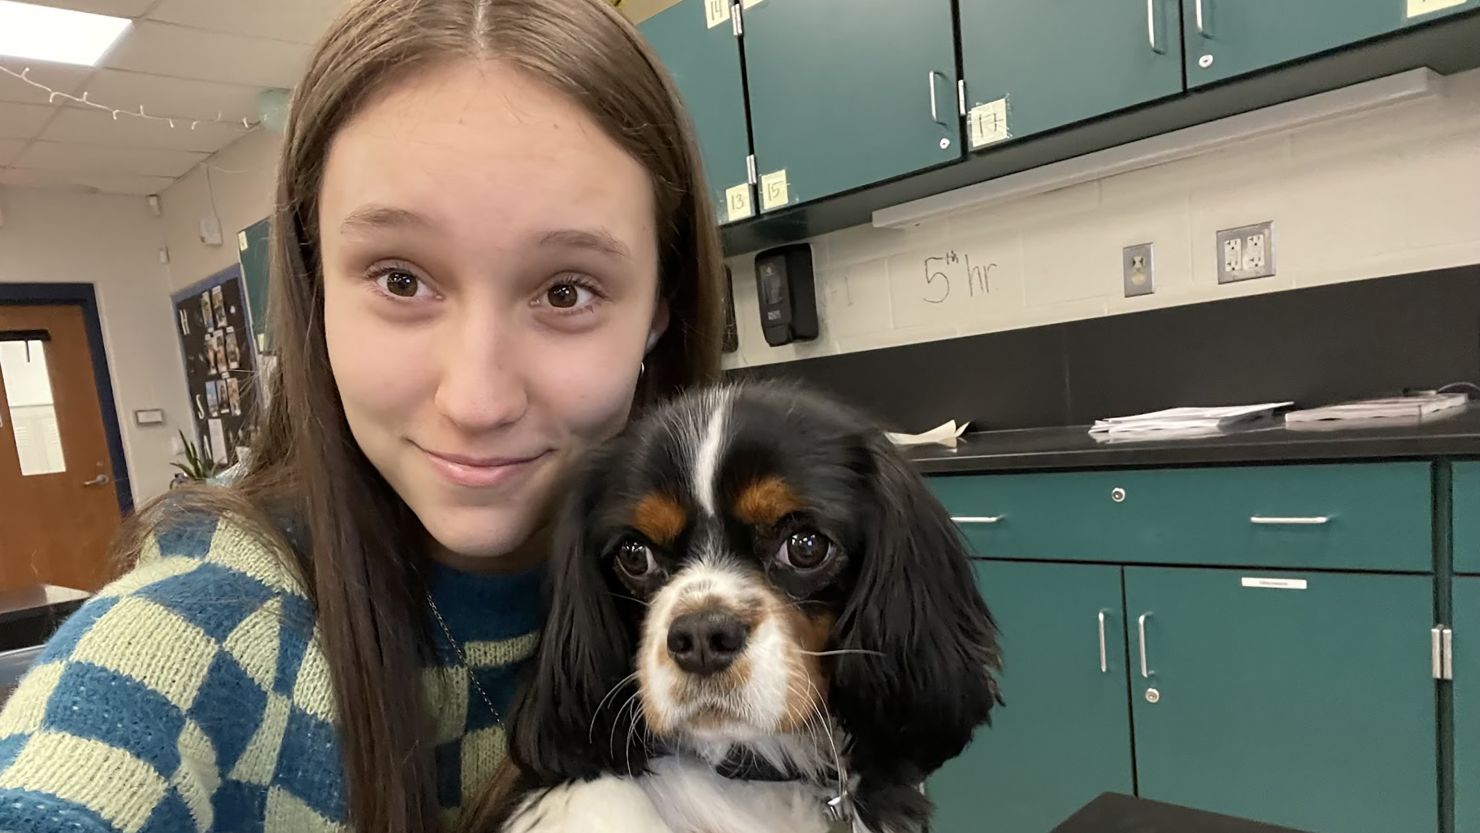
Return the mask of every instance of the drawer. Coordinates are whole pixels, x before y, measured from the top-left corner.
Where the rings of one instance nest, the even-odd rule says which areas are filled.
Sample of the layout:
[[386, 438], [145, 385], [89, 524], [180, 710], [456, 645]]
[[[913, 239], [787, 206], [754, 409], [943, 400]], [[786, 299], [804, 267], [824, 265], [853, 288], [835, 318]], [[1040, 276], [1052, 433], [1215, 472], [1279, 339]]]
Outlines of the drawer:
[[1432, 571], [1432, 488], [1429, 462], [1395, 463], [1298, 465], [942, 476], [930, 477], [933, 490], [957, 520], [978, 556], [997, 558], [1423, 572]]
[[1453, 466], [1451, 514], [1453, 535], [1453, 568], [1456, 573], [1480, 574], [1480, 461], [1456, 462]]

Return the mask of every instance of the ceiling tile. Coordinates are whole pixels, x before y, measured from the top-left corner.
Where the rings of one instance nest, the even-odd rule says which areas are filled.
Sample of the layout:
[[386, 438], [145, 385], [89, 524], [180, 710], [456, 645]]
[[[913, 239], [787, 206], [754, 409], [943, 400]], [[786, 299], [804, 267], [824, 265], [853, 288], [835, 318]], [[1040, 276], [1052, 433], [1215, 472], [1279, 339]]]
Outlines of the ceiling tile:
[[20, 153], [27, 143], [25, 140], [0, 138], [0, 168], [12, 162]]
[[93, 192], [146, 195], [161, 192], [175, 182], [171, 178], [124, 175], [77, 173], [17, 168], [0, 168], [0, 185], [73, 189]]
[[85, 85], [90, 99], [123, 109], [135, 110], [142, 105], [149, 114], [215, 119], [219, 113], [223, 120], [237, 122], [244, 118], [257, 120], [257, 87], [197, 81], [102, 68]]
[[223, 3], [219, 0], [163, 0], [148, 14], [148, 19], [214, 31], [307, 44], [314, 42], [344, 5], [340, 0], [256, 0], [250, 3]]
[[[134, 147], [197, 151], [209, 153], [217, 151], [244, 135], [246, 131], [238, 124], [234, 127], [222, 124], [202, 124], [192, 131], [189, 121], [177, 121], [172, 129], [167, 122], [145, 120], [122, 115], [116, 120], [107, 112], [65, 107], [39, 137], [49, 141], [101, 144], [122, 147]], [[6, 105], [0, 105], [1, 115]]]
[[[8, 58], [0, 60], [0, 67], [16, 73], [26, 73], [28, 78], [56, 90], [80, 95], [80, 89], [94, 70], [90, 68], [43, 62], [28, 62]], [[48, 102], [48, 93], [0, 71], [0, 101], [6, 101], [44, 104]]]
[[156, 0], [23, 0], [33, 4], [121, 17], [136, 18], [144, 14]]
[[207, 157], [207, 153], [149, 148], [132, 148], [90, 144], [35, 141], [14, 163], [19, 166], [44, 170], [98, 173], [119, 173], [167, 177], [177, 177], [185, 173], [201, 160]]
[[0, 138], [27, 139], [36, 136], [58, 108], [46, 105], [0, 102]]
[[154, 74], [245, 85], [291, 88], [296, 84], [306, 63], [309, 46], [280, 41], [205, 31], [163, 23], [143, 21], [105, 59], [104, 66]]

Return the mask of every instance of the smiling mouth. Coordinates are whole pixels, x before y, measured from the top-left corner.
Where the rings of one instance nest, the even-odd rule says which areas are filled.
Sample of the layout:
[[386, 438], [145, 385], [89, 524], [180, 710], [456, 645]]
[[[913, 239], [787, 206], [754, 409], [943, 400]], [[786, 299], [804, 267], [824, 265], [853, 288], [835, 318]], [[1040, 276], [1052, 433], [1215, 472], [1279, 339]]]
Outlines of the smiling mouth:
[[441, 477], [455, 485], [472, 488], [488, 488], [500, 485], [519, 477], [534, 468], [535, 464], [547, 457], [550, 452], [544, 451], [532, 456], [514, 457], [484, 458], [436, 452], [417, 446]]

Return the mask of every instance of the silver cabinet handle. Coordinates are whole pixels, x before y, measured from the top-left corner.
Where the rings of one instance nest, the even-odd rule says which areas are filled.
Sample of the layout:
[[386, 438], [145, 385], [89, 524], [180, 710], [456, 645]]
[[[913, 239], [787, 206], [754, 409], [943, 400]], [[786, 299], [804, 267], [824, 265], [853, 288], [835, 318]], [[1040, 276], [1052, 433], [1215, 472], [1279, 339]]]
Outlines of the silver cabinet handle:
[[1144, 612], [1138, 618], [1139, 645], [1140, 657], [1140, 671], [1143, 678], [1149, 678], [1152, 672], [1149, 670], [1147, 653], [1146, 632], [1146, 619], [1152, 615], [1152, 612]]
[[1105, 611], [1101, 610], [1098, 614], [1098, 637], [1100, 669], [1101, 673], [1106, 673], [1108, 669], [1107, 657], [1105, 621], [1106, 621]]
[[951, 520], [956, 523], [979, 524], [995, 524], [1000, 522], [1004, 517], [999, 515], [997, 516], [952, 516]]
[[1443, 653], [1442, 672], [1442, 679], [1447, 680], [1453, 680], [1453, 634], [1452, 629], [1445, 626], [1442, 630]]
[[1259, 516], [1250, 516], [1250, 522], [1257, 525], [1304, 525], [1308, 526], [1319, 525], [1324, 525], [1330, 522], [1330, 518], [1325, 516], [1289, 517]]
[[1156, 36], [1156, 31], [1154, 7], [1156, 0], [1147, 0], [1146, 5], [1146, 12], [1148, 31], [1148, 39], [1150, 47], [1156, 53], [1163, 53], [1164, 49], [1158, 47]]
[[1441, 626], [1436, 626], [1431, 629], [1431, 675], [1434, 680], [1443, 680], [1443, 651], [1441, 645], [1442, 634], [1445, 629]]
[[1205, 27], [1204, 16], [1204, 0], [1195, 0], [1195, 23], [1198, 34], [1204, 37], [1209, 37]]
[[104, 485], [108, 483], [110, 479], [108, 475], [104, 474], [100, 474], [95, 477], [83, 483], [84, 486], [95, 486]]
[[940, 119], [938, 113], [936, 87], [936, 76], [940, 76], [944, 81], [945, 77], [944, 74], [935, 70], [930, 70], [927, 75], [929, 91], [931, 114], [933, 121], [944, 126], [949, 126]]

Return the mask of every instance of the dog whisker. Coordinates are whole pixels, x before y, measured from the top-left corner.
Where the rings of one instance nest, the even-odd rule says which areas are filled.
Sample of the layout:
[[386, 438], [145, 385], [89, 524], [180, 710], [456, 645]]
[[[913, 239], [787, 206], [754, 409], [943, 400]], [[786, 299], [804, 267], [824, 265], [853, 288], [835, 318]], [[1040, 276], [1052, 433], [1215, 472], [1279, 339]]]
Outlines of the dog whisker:
[[611, 698], [627, 683], [633, 680], [638, 676], [638, 672], [634, 671], [615, 684], [606, 694], [598, 704], [594, 711], [590, 725], [588, 727], [588, 741], [593, 740], [592, 736], [594, 732], [595, 723], [599, 717], [602, 709], [610, 698]]
[[798, 652], [810, 656], [823, 657], [850, 654], [872, 655], [882, 657], [886, 655], [882, 652], [864, 649], [842, 649], [818, 652], [809, 651], [798, 649]]

